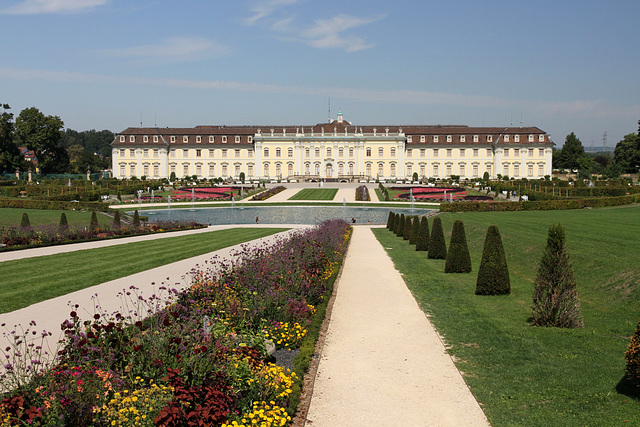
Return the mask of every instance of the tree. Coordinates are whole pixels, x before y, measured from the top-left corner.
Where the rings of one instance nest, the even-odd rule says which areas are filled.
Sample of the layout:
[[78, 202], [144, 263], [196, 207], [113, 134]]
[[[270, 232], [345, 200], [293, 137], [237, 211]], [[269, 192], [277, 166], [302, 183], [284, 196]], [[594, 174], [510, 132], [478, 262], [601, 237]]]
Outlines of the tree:
[[626, 352], [625, 353], [626, 364], [625, 375], [625, 380], [635, 387], [634, 393], [637, 394], [640, 387], [640, 321], [636, 328], [635, 332], [630, 341]]
[[245, 182], [245, 174], [244, 172], [240, 172], [239, 176], [239, 180], [243, 183]]
[[14, 142], [14, 135], [15, 129], [13, 121], [13, 114], [8, 112], [11, 107], [7, 104], [0, 104], [0, 173], [5, 172], [15, 172], [16, 169], [22, 169], [22, 165], [23, 161], [18, 147]]
[[449, 249], [448, 248], [445, 264], [445, 273], [467, 273], [471, 272], [471, 261], [465, 233], [464, 225], [462, 220], [456, 220], [453, 225]]
[[115, 230], [119, 230], [121, 227], [121, 222], [120, 211], [118, 210], [116, 210], [113, 221], [112, 226], [113, 229]]
[[135, 210], [133, 219], [132, 224], [134, 228], [139, 228], [140, 226], [140, 220], [138, 210]]
[[19, 143], [27, 147], [27, 149], [34, 151], [40, 171], [44, 174], [53, 173], [63, 173], [67, 171], [69, 166], [69, 158], [65, 148], [60, 144], [61, 136], [61, 130], [64, 125], [63, 121], [57, 116], [46, 116], [34, 107], [23, 109], [17, 118], [15, 125], [16, 130], [15, 134]]
[[501, 295], [510, 293], [510, 281], [506, 258], [499, 230], [495, 225], [490, 225], [486, 234], [481, 261], [478, 272], [475, 295]]
[[410, 237], [409, 239], [409, 243], [415, 245], [417, 242], [420, 226], [420, 219], [418, 216], [414, 216], [413, 219]]
[[532, 324], [536, 326], [547, 326], [569, 328], [583, 327], [583, 320], [575, 282], [567, 248], [564, 228], [558, 224], [549, 228], [546, 247], [540, 262], [534, 286]]
[[614, 152], [614, 161], [621, 169], [623, 173], [636, 173], [640, 164], [640, 138], [637, 134], [631, 133], [632, 134], [625, 135], [623, 139], [617, 143]]
[[420, 222], [420, 226], [419, 230], [418, 237], [416, 244], [416, 251], [427, 251], [429, 242], [429, 228], [427, 216], [423, 216]]
[[396, 231], [395, 229], [396, 235], [396, 236], [400, 237], [403, 236], [405, 220], [405, 218], [404, 214], [400, 214], [400, 218], [396, 225]]
[[68, 221], [65, 213], [63, 212], [62, 211], [60, 219], [59, 226], [62, 229], [67, 229], [68, 227]]
[[442, 227], [441, 219], [439, 217], [435, 217], [432, 226], [432, 231], [429, 239], [428, 248], [428, 259], [446, 259], [447, 253], [446, 244]]
[[386, 228], [390, 230], [392, 229], [393, 224], [393, 220], [395, 216], [395, 214], [391, 211], [389, 211]]
[[93, 232], [97, 229], [99, 225], [98, 222], [97, 215], [95, 211], [92, 211], [92, 213], [90, 221], [90, 231]]
[[412, 176], [412, 180], [414, 181], [418, 181], [419, 179], [418, 173], [416, 172], [414, 172]]
[[30, 220], [28, 215], [25, 211], [25, 213], [23, 213], [21, 220], [21, 227], [30, 227]]
[[585, 152], [581, 142], [573, 132], [567, 136], [562, 149], [557, 153], [557, 163], [552, 166], [562, 168], [572, 170], [580, 168], [579, 160], [585, 156]]
[[407, 215], [405, 218], [405, 221], [402, 235], [404, 240], [409, 240], [411, 235], [412, 225], [412, 216]]

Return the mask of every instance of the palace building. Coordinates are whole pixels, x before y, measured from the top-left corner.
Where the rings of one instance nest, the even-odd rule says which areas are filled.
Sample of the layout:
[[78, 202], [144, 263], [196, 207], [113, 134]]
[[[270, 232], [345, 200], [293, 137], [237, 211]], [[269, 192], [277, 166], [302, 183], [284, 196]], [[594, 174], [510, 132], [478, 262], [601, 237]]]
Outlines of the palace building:
[[336, 120], [309, 126], [197, 126], [193, 128], [129, 128], [116, 135], [112, 148], [113, 175], [118, 178], [145, 177], [149, 179], [169, 178], [173, 172], [177, 178], [196, 175], [200, 179], [219, 178], [238, 180], [241, 173], [249, 180], [290, 180], [305, 181], [323, 179], [328, 181], [383, 180], [411, 179], [416, 172], [420, 179], [432, 178], [443, 179], [456, 175], [463, 179], [482, 178], [486, 171], [494, 180], [498, 175], [516, 178], [538, 179], [552, 173], [552, 142], [547, 134], [537, 127], [473, 127], [457, 125], [356, 126], [343, 119], [340, 111]]

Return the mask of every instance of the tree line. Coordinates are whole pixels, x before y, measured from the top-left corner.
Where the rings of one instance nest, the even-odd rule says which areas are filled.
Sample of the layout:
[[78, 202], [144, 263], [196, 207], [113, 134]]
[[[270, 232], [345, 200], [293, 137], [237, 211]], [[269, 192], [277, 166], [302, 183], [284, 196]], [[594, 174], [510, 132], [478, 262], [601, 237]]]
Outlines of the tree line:
[[553, 168], [558, 169], [577, 170], [580, 178], [590, 178], [592, 174], [601, 174], [605, 178], [615, 179], [624, 173], [636, 173], [640, 168], [640, 119], [638, 122], [638, 132], [625, 135], [623, 139], [617, 143], [612, 156], [611, 153], [586, 153], [581, 142], [573, 132], [567, 136], [562, 149], [555, 150], [553, 154]]
[[95, 172], [109, 168], [111, 164], [111, 144], [114, 138], [114, 133], [108, 130], [97, 131], [93, 130], [79, 132], [71, 129], [64, 129], [64, 122], [57, 116], [45, 115], [35, 107], [25, 108], [15, 119], [8, 104], [0, 104], [0, 173], [31, 170], [35, 171], [31, 162], [24, 159], [19, 147], [23, 147], [34, 153], [40, 174], [85, 173], [89, 170]]

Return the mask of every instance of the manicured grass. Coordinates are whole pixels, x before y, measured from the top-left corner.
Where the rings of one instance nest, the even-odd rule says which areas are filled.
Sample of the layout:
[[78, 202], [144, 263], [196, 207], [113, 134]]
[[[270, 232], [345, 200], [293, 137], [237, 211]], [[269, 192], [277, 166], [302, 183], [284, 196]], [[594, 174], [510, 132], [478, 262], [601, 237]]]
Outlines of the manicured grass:
[[[389, 253], [418, 302], [442, 335], [472, 391], [483, 407], [492, 425], [562, 426], [589, 425], [640, 425], [640, 402], [617, 392], [615, 388], [624, 375], [625, 362], [624, 353], [640, 317], [640, 257], [638, 246], [640, 207], [538, 212], [441, 214], [448, 243], [453, 221], [460, 218], [464, 221], [473, 267], [472, 274], [444, 274], [444, 260], [427, 260], [426, 252], [415, 252], [415, 248], [385, 229], [373, 230]], [[565, 229], [586, 327], [573, 330], [534, 327], [529, 325], [534, 281], [538, 264], [545, 246], [548, 227], [554, 223], [561, 223]], [[486, 229], [492, 224], [499, 226], [510, 272], [512, 293], [506, 296], [474, 296], [476, 278]]]
[[291, 200], [333, 200], [333, 199], [337, 193], [338, 189], [321, 189], [307, 188], [301, 190], [293, 196], [288, 199]]
[[35, 303], [163, 265], [203, 254], [247, 241], [267, 236], [286, 230], [286, 228], [238, 228], [202, 233], [185, 236], [171, 237], [142, 242], [130, 243], [121, 245], [5, 262], [0, 263], [3, 278], [0, 282], [0, 313], [9, 312]]
[[[23, 213], [27, 212], [32, 226], [40, 225], [59, 224], [61, 215], [64, 212], [70, 225], [84, 225], [89, 226], [91, 216], [91, 212], [85, 211], [61, 210], [48, 210], [30, 209], [8, 208], [0, 208], [0, 228], [20, 225]], [[97, 211], [97, 216], [99, 224], [106, 224], [110, 225], [113, 220]]]

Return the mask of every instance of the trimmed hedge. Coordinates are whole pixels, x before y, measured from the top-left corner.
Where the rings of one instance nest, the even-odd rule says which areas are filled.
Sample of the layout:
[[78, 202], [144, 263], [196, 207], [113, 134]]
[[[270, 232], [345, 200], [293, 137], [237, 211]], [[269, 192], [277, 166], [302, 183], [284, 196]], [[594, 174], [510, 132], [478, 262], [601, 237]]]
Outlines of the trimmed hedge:
[[56, 210], [89, 210], [106, 212], [109, 211], [108, 204], [91, 202], [75, 202], [61, 201], [45, 200], [13, 199], [0, 199], [0, 207], [5, 208], [35, 209]]
[[470, 255], [466, 239], [466, 235], [464, 227], [463, 221], [458, 219], [454, 221], [450, 242], [450, 245], [447, 253], [444, 273], [467, 273], [471, 272], [471, 262]]
[[498, 226], [492, 225], [488, 229], [486, 235], [476, 283], [475, 295], [504, 295], [510, 293], [510, 278], [504, 250]]
[[416, 245], [416, 251], [427, 251], [429, 242], [429, 228], [427, 216], [423, 216], [421, 220]]
[[622, 206], [640, 203], [640, 194], [635, 194], [618, 197], [609, 197], [586, 199], [566, 199], [560, 200], [538, 201], [502, 202], [463, 202], [445, 203], [439, 205], [442, 212], [475, 212], [498, 211], [515, 211], [538, 210], [561, 210], [591, 208], [614, 206]]
[[443, 232], [441, 219], [439, 217], [435, 217], [432, 226], [432, 231], [429, 239], [428, 246], [428, 259], [446, 259], [447, 255], [446, 243]]

